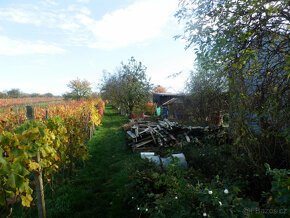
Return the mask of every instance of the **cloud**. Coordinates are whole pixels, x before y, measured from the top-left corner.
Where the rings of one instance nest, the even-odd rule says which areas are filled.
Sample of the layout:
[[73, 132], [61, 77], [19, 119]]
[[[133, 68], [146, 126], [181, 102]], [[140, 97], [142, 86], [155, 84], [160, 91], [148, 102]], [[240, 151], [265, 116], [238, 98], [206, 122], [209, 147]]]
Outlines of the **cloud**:
[[145, 41], [149, 39], [153, 38], [157, 36], [161, 33], [162, 29], [170, 20], [173, 16], [178, 4], [178, 0], [148, 0], [144, 1], [138, 1], [124, 9], [120, 9], [104, 15], [100, 21], [96, 21], [94, 24], [90, 23], [87, 23], [87, 27], [93, 32], [96, 38], [96, 42], [90, 45], [93, 47], [100, 48], [106, 48], [123, 47], [132, 44]]
[[60, 5], [58, 3], [53, 0], [45, 0], [41, 2], [44, 6], [55, 6]]
[[[193, 67], [193, 59], [194, 59], [190, 53], [188, 53], [182, 54], [181, 50], [175, 50], [175, 53], [171, 54], [164, 59], [163, 60], [159, 59], [158, 63], [153, 64], [148, 68], [147, 75], [151, 77], [153, 82], [154, 81], [158, 81], [159, 84], [168, 89], [168, 91], [175, 92], [180, 92], [184, 91], [184, 86]], [[169, 77], [167, 76], [181, 72], [178, 76], [174, 77]]]
[[[78, 21], [76, 17], [77, 14], [81, 14], [90, 15], [91, 11], [86, 7], [78, 7], [75, 5], [71, 5], [67, 8], [62, 9], [50, 8], [44, 7], [40, 5], [36, 5], [31, 7], [25, 6], [27, 7], [9, 8], [0, 8], [0, 21], [6, 21], [23, 24], [32, 24], [36, 26], [43, 26], [47, 28], [61, 28], [63, 24], [70, 23], [74, 23], [74, 26], [78, 25]], [[45, 1], [41, 3], [46, 3]]]
[[84, 3], [89, 3], [91, 1], [89, 0], [76, 0], [77, 2]]
[[65, 50], [64, 49], [57, 46], [56, 45], [48, 44], [42, 41], [33, 42], [27, 41], [21, 41], [10, 39], [6, 37], [2, 36], [0, 36], [0, 55], [16, 55], [37, 54], [61, 54], [65, 52]]
[[0, 19], [3, 20], [11, 21], [13, 22], [25, 24], [32, 24], [37, 25], [37, 26], [41, 24], [41, 20], [37, 17], [37, 15], [32, 13], [28, 11], [23, 11], [25, 10], [11, 8], [7, 9], [3, 8], [1, 9], [0, 7]]
[[[151, 39], [160, 36], [162, 32], [169, 32], [170, 28], [173, 24], [173, 16], [178, 5], [178, 0], [138, 0], [124, 8], [113, 11], [104, 15], [101, 19], [97, 20], [92, 17], [91, 12], [87, 7], [80, 7], [76, 5], [70, 5], [66, 8], [62, 8], [54, 7], [54, 0], [46, 0], [42, 2], [50, 5], [52, 7], [45, 7], [40, 4], [29, 7], [9, 8], [0, 8], [0, 20], [26, 24], [32, 24], [38, 27], [49, 28], [53, 29], [58, 34], [63, 34], [67, 45], [87, 46], [93, 48], [111, 49], [125, 47], [130, 45], [145, 44]], [[75, 0], [84, 3], [90, 2], [87, 0]]]

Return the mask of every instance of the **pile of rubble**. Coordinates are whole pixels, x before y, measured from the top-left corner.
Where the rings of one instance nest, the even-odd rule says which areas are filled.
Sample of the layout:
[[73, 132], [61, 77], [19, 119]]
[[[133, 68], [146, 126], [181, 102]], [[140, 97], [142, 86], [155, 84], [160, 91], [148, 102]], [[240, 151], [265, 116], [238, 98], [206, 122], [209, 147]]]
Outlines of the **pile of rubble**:
[[175, 145], [181, 143], [185, 142], [198, 141], [198, 138], [203, 137], [206, 132], [208, 127], [194, 127], [181, 125], [176, 122], [172, 122], [167, 119], [161, 120], [155, 120], [153, 119], [149, 120], [143, 119], [145, 120], [134, 121], [132, 119], [130, 123], [123, 126], [131, 142], [128, 144], [132, 147], [133, 151], [153, 151], [160, 147], [167, 147]]

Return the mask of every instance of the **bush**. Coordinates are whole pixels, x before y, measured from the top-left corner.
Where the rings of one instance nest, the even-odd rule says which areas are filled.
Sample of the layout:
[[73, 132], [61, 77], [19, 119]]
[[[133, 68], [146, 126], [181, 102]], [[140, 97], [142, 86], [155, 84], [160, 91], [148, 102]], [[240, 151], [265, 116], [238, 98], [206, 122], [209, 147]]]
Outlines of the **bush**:
[[263, 196], [267, 198], [267, 202], [266, 203], [265, 208], [270, 209], [275, 213], [279, 213], [279, 214], [287, 216], [287, 215], [290, 216], [290, 189], [289, 191], [290, 183], [290, 171], [285, 169], [271, 169], [269, 164], [265, 164], [266, 170], [266, 174], [271, 176], [273, 179], [271, 183], [272, 186], [270, 192], [264, 193]]
[[241, 190], [236, 186], [230, 185], [229, 180], [222, 180], [217, 176], [208, 182], [197, 172], [193, 170], [186, 171], [178, 165], [176, 161], [172, 161], [170, 165], [165, 170], [146, 160], [144, 160], [131, 168], [131, 181], [127, 188], [127, 193], [131, 193], [127, 197], [128, 204], [131, 205], [131, 212], [137, 216], [152, 217], [200, 217], [204, 215], [216, 217], [242, 217], [245, 207], [252, 209], [257, 207], [258, 203], [243, 199], [240, 196]]

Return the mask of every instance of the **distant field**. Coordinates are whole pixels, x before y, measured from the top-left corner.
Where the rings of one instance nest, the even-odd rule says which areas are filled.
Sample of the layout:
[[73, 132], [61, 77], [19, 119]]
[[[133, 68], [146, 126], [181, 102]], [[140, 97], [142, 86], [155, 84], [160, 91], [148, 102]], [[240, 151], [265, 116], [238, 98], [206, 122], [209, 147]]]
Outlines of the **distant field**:
[[61, 97], [31, 97], [29, 98], [16, 98], [4, 99], [0, 99], [0, 105], [1, 109], [3, 107], [15, 106], [20, 105], [32, 104], [41, 103], [54, 102], [61, 101], [64, 99]]

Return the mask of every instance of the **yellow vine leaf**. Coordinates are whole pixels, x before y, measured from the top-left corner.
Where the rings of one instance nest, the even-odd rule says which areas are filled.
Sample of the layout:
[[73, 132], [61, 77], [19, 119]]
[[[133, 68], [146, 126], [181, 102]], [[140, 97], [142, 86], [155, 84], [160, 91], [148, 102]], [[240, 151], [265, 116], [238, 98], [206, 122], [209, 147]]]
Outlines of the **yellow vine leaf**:
[[29, 163], [29, 170], [34, 170], [35, 171], [39, 169], [40, 165], [38, 163], [31, 161]]
[[22, 195], [21, 197], [22, 203], [22, 205], [26, 207], [30, 207], [30, 204], [33, 199], [31, 195], [30, 194], [26, 194], [26, 196]]
[[36, 127], [34, 128], [32, 128], [28, 130], [25, 130], [22, 134], [22, 135], [33, 134], [39, 133], [39, 129]]

